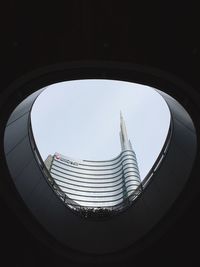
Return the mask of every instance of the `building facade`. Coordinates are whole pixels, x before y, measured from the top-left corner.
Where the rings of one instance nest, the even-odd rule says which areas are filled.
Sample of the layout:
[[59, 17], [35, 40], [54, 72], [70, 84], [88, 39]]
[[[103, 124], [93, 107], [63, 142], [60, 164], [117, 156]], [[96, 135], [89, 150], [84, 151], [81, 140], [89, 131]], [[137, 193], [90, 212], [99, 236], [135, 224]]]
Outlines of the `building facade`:
[[125, 122], [121, 113], [120, 116], [120, 130], [121, 152], [119, 155], [112, 159], [103, 161], [83, 160], [73, 158], [64, 156], [56, 152], [53, 156], [49, 155], [45, 161], [45, 164], [57, 186], [65, 193], [66, 197], [73, 201], [74, 205], [90, 208], [106, 208], [113, 207], [133, 198], [134, 200], [136, 193], [140, 188], [141, 183], [139, 171], [135, 152], [134, 152], [130, 141], [127, 134]]

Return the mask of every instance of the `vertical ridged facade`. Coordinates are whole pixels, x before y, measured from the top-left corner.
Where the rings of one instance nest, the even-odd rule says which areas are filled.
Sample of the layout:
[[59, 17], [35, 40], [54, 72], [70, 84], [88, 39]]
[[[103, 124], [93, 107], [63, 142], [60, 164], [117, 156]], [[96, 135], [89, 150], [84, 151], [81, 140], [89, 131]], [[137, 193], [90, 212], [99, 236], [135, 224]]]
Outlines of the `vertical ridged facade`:
[[133, 151], [131, 143], [128, 137], [124, 120], [121, 113], [120, 116], [120, 130], [121, 152], [118, 156], [110, 160], [102, 161], [82, 160], [64, 156], [56, 152], [53, 156], [48, 156], [45, 162], [51, 176], [59, 187], [65, 193], [67, 197], [71, 199], [80, 206], [95, 208], [96, 207], [111, 207], [120, 204], [131, 196], [140, 186], [141, 182], [135, 152]]

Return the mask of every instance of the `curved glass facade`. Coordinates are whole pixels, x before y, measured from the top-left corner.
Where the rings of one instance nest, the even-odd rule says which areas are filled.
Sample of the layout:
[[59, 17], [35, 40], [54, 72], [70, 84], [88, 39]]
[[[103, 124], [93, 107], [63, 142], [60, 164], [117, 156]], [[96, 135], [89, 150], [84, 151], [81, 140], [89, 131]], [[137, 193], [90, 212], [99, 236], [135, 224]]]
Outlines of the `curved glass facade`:
[[121, 153], [116, 157], [110, 160], [100, 161], [82, 160], [64, 156], [56, 152], [53, 156], [49, 155], [45, 162], [45, 164], [49, 171], [52, 178], [59, 187], [66, 195], [69, 198], [75, 203], [81, 206], [94, 208], [96, 207], [100, 208], [111, 207], [120, 204], [124, 201], [129, 199], [138, 188], [140, 188], [141, 183], [139, 171], [135, 152], [133, 151], [131, 143], [128, 138], [124, 120], [121, 113], [120, 120], [120, 127]]

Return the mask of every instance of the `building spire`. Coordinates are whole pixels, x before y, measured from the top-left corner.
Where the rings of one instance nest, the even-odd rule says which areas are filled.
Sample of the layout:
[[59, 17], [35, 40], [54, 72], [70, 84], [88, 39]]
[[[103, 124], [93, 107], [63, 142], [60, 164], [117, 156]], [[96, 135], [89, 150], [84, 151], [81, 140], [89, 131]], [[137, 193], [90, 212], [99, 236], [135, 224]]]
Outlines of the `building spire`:
[[132, 150], [132, 146], [130, 140], [128, 138], [127, 129], [126, 131], [126, 126], [122, 113], [122, 111], [120, 111], [120, 133], [121, 149], [124, 150], [128, 149]]

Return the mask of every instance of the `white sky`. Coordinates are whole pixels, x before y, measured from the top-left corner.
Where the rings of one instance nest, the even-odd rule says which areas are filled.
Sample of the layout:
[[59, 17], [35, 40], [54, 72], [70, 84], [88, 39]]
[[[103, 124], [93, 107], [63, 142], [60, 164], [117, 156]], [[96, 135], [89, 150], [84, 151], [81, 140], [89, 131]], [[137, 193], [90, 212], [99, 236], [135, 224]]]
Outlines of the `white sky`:
[[120, 128], [120, 110], [122, 111], [128, 134], [137, 157], [141, 179], [143, 180], [155, 161], [165, 141], [169, 127], [170, 119], [170, 113], [167, 105], [164, 100], [153, 88], [138, 84], [126, 82], [109, 80], [79, 80], [62, 82], [49, 86], [37, 99], [32, 110], [31, 116], [33, 132], [35, 140], [43, 160], [50, 154], [57, 152], [66, 156], [78, 159], [103, 160], [110, 159], [118, 155], [121, 150], [119, 134]]

